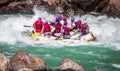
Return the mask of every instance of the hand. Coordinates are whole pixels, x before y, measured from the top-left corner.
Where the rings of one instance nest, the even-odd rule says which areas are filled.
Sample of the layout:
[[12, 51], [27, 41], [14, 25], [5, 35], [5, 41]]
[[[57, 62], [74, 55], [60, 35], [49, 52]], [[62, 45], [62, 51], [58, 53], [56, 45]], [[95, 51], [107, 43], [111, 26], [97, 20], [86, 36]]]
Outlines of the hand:
[[41, 36], [41, 33], [39, 33], [39, 36]]

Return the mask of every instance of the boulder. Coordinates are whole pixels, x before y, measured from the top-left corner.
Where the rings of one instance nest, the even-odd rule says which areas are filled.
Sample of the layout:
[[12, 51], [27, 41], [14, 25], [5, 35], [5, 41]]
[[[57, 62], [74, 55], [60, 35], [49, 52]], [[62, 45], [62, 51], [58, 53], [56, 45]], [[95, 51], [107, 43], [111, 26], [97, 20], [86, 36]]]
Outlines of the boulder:
[[8, 0], [0, 0], [0, 5], [3, 4], [4, 4], [6, 3], [10, 1]]
[[7, 6], [9, 4], [10, 0], [0, 0], [0, 8]]
[[32, 69], [26, 68], [21, 68], [21, 69], [17, 71], [34, 71]]
[[57, 6], [55, 11], [58, 13], [63, 13], [64, 11], [63, 7], [61, 6]]
[[36, 4], [38, 8], [39, 7], [38, 9], [42, 9], [41, 8], [49, 12], [54, 14], [58, 13], [66, 15], [64, 14], [66, 14], [70, 16], [74, 14], [84, 14], [90, 12], [94, 12], [104, 14], [106, 14], [110, 16], [120, 17], [120, 5], [119, 0], [0, 0], [0, 14], [9, 14], [20, 13], [29, 14], [33, 14], [33, 8]]
[[[96, 7], [99, 3], [101, 0], [76, 0], [77, 6], [78, 4], [78, 8], [80, 8], [84, 10], [89, 12], [90, 11], [91, 11], [96, 8]], [[78, 2], [77, 3], [77, 1], [78, 1]], [[74, 1], [75, 1], [75, 0], [74, 0]]]
[[55, 1], [57, 0], [48, 0], [48, 4], [50, 5], [55, 4]]
[[70, 59], [65, 59], [61, 61], [60, 64], [57, 69], [59, 71], [85, 71], [84, 68], [80, 65], [79, 65], [75, 62]]
[[19, 2], [11, 2], [13, 3], [9, 3], [8, 7], [14, 7], [19, 5], [21, 3]]
[[5, 55], [1, 53], [0, 54], [0, 71], [8, 71], [9, 69], [9, 59], [5, 57]]
[[2, 5], [2, 8], [0, 8], [0, 14], [11, 14], [20, 13], [33, 14], [33, 10], [32, 12], [34, 4], [34, 2], [32, 0], [27, 0], [23, 1], [8, 1], [10, 2], [6, 5]]
[[46, 65], [44, 60], [43, 59], [36, 56], [31, 56], [33, 55], [29, 56], [31, 63], [31, 65], [29, 65], [30, 68], [34, 70], [45, 70], [46, 69]]
[[21, 68], [26, 68], [34, 70], [40, 70], [45, 71], [46, 70], [46, 66], [45, 62], [42, 58], [35, 56], [30, 55], [25, 51], [17, 51], [13, 57], [11, 58], [10, 65], [10, 70], [15, 71], [23, 69]]
[[107, 14], [111, 16], [116, 17], [116, 16], [120, 18], [120, 2], [119, 4], [120, 0], [109, 0], [109, 2], [105, 8], [103, 9], [102, 13]]

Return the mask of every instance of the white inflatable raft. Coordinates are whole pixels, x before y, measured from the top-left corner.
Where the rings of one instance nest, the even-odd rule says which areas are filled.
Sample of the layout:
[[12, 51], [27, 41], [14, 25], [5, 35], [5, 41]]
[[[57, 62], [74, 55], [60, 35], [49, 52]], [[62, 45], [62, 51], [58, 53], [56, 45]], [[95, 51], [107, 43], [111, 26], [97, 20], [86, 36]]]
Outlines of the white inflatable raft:
[[[37, 36], [40, 34], [35, 33], [34, 35], [36, 36], [32, 38], [37, 41], [47, 40], [45, 41], [47, 42], [51, 41], [49, 40], [54, 40], [56, 41], [60, 43], [69, 43], [70, 44], [78, 42], [85, 42], [94, 41], [95, 40], [95, 36], [93, 37], [91, 33], [89, 33], [86, 35], [82, 36], [80, 40], [76, 38], [80, 35], [79, 34], [72, 36], [71, 39], [65, 39], [61, 38], [60, 40], [55, 40], [56, 38], [56, 37], [51, 36], [49, 39], [48, 36], [43, 36], [45, 35]], [[47, 41], [48, 39], [49, 41]]]

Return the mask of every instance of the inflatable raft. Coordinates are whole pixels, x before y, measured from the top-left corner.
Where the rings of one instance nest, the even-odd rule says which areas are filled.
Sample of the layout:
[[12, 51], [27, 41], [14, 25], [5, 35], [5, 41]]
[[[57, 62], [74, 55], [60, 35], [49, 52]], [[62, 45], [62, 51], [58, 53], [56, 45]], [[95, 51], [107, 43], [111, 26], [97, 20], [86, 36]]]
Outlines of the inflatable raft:
[[32, 33], [33, 29], [32, 27], [31, 29], [29, 28], [30, 29], [26, 31], [31, 35], [31, 36], [34, 40], [38, 41], [47, 40], [45, 41], [50, 40], [54, 40], [61, 43], [70, 43], [83, 42], [88, 42], [96, 40], [96, 36], [91, 32], [81, 37], [81, 39], [78, 39], [79, 33], [75, 31], [70, 33], [72, 34], [70, 35], [72, 35], [70, 39], [65, 39], [61, 38], [60, 40], [56, 40], [56, 37], [51, 36], [49, 39], [48, 36], [44, 36], [44, 35], [39, 36], [39, 34], [37, 33], [32, 34], [34, 33]]
[[38, 33], [34, 33], [34, 35], [33, 33], [31, 37], [35, 40], [37, 41], [48, 40], [55, 40], [58, 42], [63, 43], [72, 43], [81, 42], [85, 42], [94, 41], [96, 37], [94, 35], [94, 38], [92, 33], [89, 33], [81, 37], [81, 39], [76, 38], [80, 35], [78, 34], [77, 34], [73, 36], [69, 39], [65, 39], [61, 38], [62, 39], [56, 40], [56, 38], [56, 37], [51, 36], [49, 39], [48, 36], [44, 36], [44, 35], [39, 36], [39, 34]]

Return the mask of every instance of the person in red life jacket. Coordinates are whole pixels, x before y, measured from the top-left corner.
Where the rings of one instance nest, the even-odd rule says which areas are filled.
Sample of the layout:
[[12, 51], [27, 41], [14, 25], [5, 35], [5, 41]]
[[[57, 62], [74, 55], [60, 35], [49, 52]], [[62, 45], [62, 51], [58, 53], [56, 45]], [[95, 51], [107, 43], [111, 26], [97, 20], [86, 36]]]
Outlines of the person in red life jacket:
[[61, 34], [61, 25], [57, 22], [55, 22], [54, 27], [52, 30], [52, 34], [50, 34], [56, 37], [57, 37], [58, 40]]
[[88, 27], [86, 20], [84, 23], [80, 25], [79, 30], [81, 33], [83, 35], [87, 34], [89, 31], [89, 25]]
[[90, 27], [87, 25], [87, 21], [84, 22], [84, 23], [80, 25], [80, 33], [79, 38], [80, 40], [81, 36], [85, 35], [89, 33], [90, 33], [92, 37], [93, 37], [93, 40], [97, 39], [96, 38], [93, 34], [92, 32], [89, 32]]
[[72, 16], [71, 21], [71, 26], [70, 30], [73, 31], [74, 25], [73, 25], [75, 22], [74, 18]]
[[55, 30], [54, 31], [54, 36], [58, 37], [59, 35], [60, 37], [61, 31], [61, 25], [58, 23], [57, 22], [54, 26]]
[[36, 33], [41, 33], [43, 26], [44, 23], [43, 23], [41, 18], [37, 18], [39, 19], [33, 24], [33, 26], [35, 29]]
[[67, 25], [67, 19], [65, 17], [61, 19], [63, 20], [60, 21], [60, 23], [62, 26], [63, 27]]
[[71, 21], [72, 25], [71, 23], [71, 30], [78, 30], [78, 28], [79, 24], [78, 26], [79, 22], [78, 21], [76, 22], [75, 23], [74, 18], [72, 18]]
[[45, 21], [43, 29], [43, 32], [45, 36], [50, 36], [51, 30], [50, 23], [49, 25], [47, 21]]
[[80, 33], [80, 30], [79, 30], [81, 26], [81, 20], [76, 21], [78, 22], [78, 30]]
[[86, 20], [84, 23], [80, 25], [79, 30], [80, 32], [79, 39], [82, 38], [80, 37], [89, 33], [89, 25], [88, 27]]
[[63, 38], [66, 39], [70, 39], [71, 35], [70, 34], [70, 29], [69, 26], [68, 28], [66, 24], [63, 28]]
[[71, 19], [71, 27], [72, 25], [75, 21], [73, 17]]

